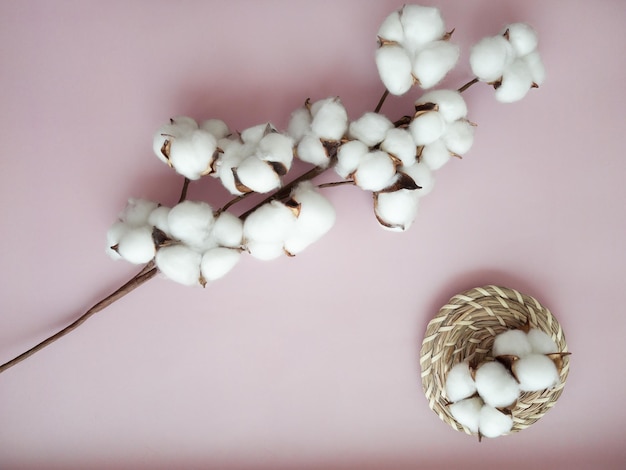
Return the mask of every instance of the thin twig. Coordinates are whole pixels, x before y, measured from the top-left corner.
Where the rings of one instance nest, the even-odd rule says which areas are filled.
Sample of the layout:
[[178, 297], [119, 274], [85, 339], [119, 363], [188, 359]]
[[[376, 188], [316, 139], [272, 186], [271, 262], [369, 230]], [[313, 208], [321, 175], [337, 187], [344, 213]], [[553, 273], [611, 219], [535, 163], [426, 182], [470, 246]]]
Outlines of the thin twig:
[[352, 180], [344, 180], [342, 181], [330, 182], [317, 185], [318, 188], [325, 188], [338, 186], [342, 185], [346, 185], [350, 184], [353, 185], [356, 183]]
[[457, 90], [459, 93], [463, 93], [465, 91], [473, 85], [479, 82], [479, 78], [475, 78], [465, 84]]
[[249, 196], [249, 195], [254, 194], [253, 192], [249, 192], [241, 195], [231, 200], [218, 210], [219, 214], [225, 211], [235, 204], [243, 200]]
[[185, 177], [182, 190], [181, 189], [181, 193], [178, 203], [185, 201], [187, 195], [187, 191], [189, 186], [190, 181], [189, 179]]
[[378, 113], [381, 109], [385, 101], [389, 94], [389, 92], [386, 88], [378, 103], [374, 111], [376, 113]]

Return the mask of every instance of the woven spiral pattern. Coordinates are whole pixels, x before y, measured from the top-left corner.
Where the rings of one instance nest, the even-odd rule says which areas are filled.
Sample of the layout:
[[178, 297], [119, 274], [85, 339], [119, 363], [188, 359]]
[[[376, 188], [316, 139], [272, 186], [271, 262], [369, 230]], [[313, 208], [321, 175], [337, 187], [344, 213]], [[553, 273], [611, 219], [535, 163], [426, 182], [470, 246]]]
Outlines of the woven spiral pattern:
[[[481, 361], [489, 358], [495, 336], [508, 329], [521, 328], [528, 322], [531, 328], [537, 328], [549, 334], [556, 343], [560, 352], [567, 352], [567, 346], [562, 329], [552, 314], [535, 299], [511, 289], [491, 285], [472, 289], [454, 296], [429, 323], [420, 352], [421, 373], [423, 389], [431, 409], [445, 422], [457, 430], [472, 434], [468, 429], [457, 422], [448, 411], [448, 401], [445, 395], [445, 380], [451, 367], [460, 361]], [[522, 430], [533, 424], [552, 408], [563, 391], [569, 369], [569, 359], [566, 355], [560, 375], [560, 384], [549, 390], [522, 393], [512, 413], [513, 423], [512, 433]]]

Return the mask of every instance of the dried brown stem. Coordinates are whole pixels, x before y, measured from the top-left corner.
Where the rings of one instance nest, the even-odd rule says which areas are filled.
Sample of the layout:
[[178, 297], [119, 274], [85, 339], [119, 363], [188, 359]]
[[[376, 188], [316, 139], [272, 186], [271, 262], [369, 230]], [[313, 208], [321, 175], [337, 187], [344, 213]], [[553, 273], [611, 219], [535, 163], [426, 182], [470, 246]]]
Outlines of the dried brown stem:
[[338, 186], [342, 185], [346, 185], [351, 184], [349, 185], [353, 185], [356, 183], [352, 180], [344, 180], [342, 181], [330, 182], [317, 185], [318, 188], [325, 188]]
[[479, 78], [475, 78], [473, 79], [462, 86], [456, 90], [460, 93], [462, 93], [465, 91], [473, 85], [479, 82]]
[[389, 94], [389, 92], [386, 88], [378, 103], [374, 111], [376, 113], [380, 112], [381, 109], [385, 101]]
[[187, 194], [188, 189], [190, 181], [189, 179], [185, 177], [184, 179], [183, 188], [182, 188], [180, 197], [178, 201], [178, 203], [185, 201]]

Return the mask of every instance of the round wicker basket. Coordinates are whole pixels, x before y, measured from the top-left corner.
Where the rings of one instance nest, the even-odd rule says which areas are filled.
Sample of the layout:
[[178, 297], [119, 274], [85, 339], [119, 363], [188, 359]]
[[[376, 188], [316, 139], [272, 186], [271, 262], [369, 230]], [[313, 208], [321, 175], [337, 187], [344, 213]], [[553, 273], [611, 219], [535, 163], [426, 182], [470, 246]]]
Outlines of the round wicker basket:
[[[449, 403], [445, 395], [445, 379], [450, 368], [457, 363], [465, 360], [472, 361], [481, 361], [485, 358], [489, 359], [494, 337], [507, 329], [524, 327], [527, 323], [532, 328], [537, 328], [549, 334], [556, 343], [560, 352], [567, 352], [567, 346], [562, 329], [552, 314], [535, 299], [511, 289], [491, 285], [472, 289], [454, 296], [429, 323], [420, 352], [421, 373], [423, 389], [430, 407], [443, 421], [459, 431], [463, 431], [468, 434], [474, 434], [456, 421], [448, 411]], [[563, 390], [569, 370], [569, 358], [565, 355], [560, 373], [560, 383], [552, 389], [535, 392], [523, 392], [512, 411], [513, 427], [510, 433], [517, 432], [526, 428], [534, 423], [553, 407]]]

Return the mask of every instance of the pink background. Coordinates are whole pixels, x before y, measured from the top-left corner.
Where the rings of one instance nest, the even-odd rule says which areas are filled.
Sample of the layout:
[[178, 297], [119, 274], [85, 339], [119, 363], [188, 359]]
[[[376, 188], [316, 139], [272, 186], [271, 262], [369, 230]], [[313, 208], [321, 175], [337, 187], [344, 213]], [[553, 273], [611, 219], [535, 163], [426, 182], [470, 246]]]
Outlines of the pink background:
[[[299, 256], [266, 263], [246, 257], [230, 276], [202, 290], [155, 279], [86, 323], [80, 329], [0, 376], [0, 468], [346, 468], [568, 468], [617, 468], [626, 461], [623, 359], [626, 354], [624, 305], [626, 162], [624, 155], [626, 62], [624, 56], [626, 13], [623, 1], [483, 1], [437, 1], [465, 54], [472, 43], [514, 21], [529, 21], [538, 31], [549, 80], [520, 103], [502, 106], [484, 84], [466, 92], [471, 119], [479, 124], [472, 152], [439, 171], [436, 189], [422, 203], [418, 221], [407, 234], [381, 231], [372, 215], [370, 195], [350, 186], [327, 190], [339, 216], [333, 232]], [[150, 138], [159, 125], [174, 115], [187, 114], [199, 119], [220, 117], [236, 129], [270, 120], [283, 129], [290, 113], [306, 99], [340, 95], [352, 119], [374, 107], [382, 91], [373, 60], [377, 27], [401, 1], [38, 1], [0, 2], [0, 218], [2, 222], [0, 304], [0, 362], [5, 362], [76, 318], [81, 312], [134, 274], [137, 268], [104, 255], [104, 234], [131, 195], [173, 204], [182, 181], [152, 154]], [[509, 286], [540, 299], [562, 323], [572, 355], [570, 376], [558, 405], [528, 431], [480, 444], [444, 424], [430, 411], [421, 390], [418, 352], [426, 324], [444, 302], [460, 290], [491, 283]], [[212, 179], [193, 186], [191, 196], [219, 206], [229, 197]], [[394, 119], [410, 111], [416, 93], [389, 101], [382, 110]], [[446, 84], [455, 88], [471, 78], [466, 53]]]

